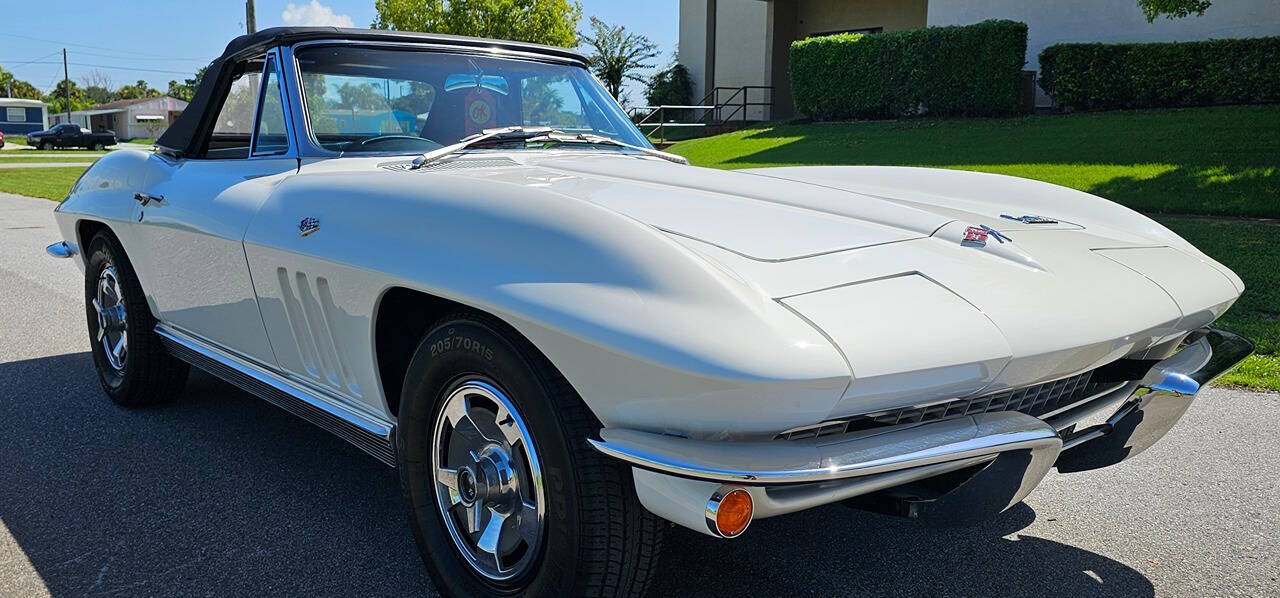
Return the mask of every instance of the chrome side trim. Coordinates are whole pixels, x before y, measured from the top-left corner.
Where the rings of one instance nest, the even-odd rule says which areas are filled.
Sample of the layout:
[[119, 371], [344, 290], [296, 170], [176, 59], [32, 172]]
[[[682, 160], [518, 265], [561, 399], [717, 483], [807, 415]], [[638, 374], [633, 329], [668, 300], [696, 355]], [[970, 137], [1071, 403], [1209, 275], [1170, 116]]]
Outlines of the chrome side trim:
[[337, 401], [320, 396], [318, 391], [304, 388], [284, 378], [217, 350], [180, 332], [160, 324], [155, 330], [168, 350], [176, 357], [193, 365], [297, 416], [349, 442], [389, 466], [395, 467], [394, 424], [372, 418], [343, 407]]
[[77, 253], [75, 249], [69, 245], [65, 240], [46, 246], [46, 252], [51, 256], [57, 258], [64, 259], [73, 257]]
[[732, 442], [694, 440], [627, 429], [606, 428], [599, 431], [600, 440], [588, 439], [591, 445], [603, 453], [641, 468], [691, 479], [755, 485], [781, 485], [840, 480], [977, 457], [993, 458], [1010, 451], [1031, 451], [1038, 462], [1051, 464], [1061, 449], [1061, 440], [1056, 430], [1041, 420], [1018, 412], [982, 413], [963, 418], [874, 430], [834, 438], [826, 437], [795, 441], [754, 441]]

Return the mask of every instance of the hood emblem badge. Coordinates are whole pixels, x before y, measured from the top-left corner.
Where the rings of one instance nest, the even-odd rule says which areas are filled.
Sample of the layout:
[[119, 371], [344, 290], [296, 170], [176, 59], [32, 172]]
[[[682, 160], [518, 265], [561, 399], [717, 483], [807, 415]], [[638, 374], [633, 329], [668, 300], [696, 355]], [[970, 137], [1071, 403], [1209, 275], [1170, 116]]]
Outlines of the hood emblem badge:
[[1016, 217], [1008, 214], [1002, 214], [1001, 217], [1007, 219], [1017, 221], [1026, 224], [1057, 224], [1058, 221], [1050, 218], [1033, 215], [1025, 215]]
[[318, 230], [320, 224], [318, 219], [314, 217], [306, 217], [301, 220], [298, 226], [300, 236], [306, 237], [312, 234]]
[[961, 241], [961, 245], [972, 247], [985, 247], [989, 238], [996, 240], [1000, 244], [1007, 242], [1012, 242], [1011, 238], [986, 225], [970, 226], [965, 229], [964, 239]]

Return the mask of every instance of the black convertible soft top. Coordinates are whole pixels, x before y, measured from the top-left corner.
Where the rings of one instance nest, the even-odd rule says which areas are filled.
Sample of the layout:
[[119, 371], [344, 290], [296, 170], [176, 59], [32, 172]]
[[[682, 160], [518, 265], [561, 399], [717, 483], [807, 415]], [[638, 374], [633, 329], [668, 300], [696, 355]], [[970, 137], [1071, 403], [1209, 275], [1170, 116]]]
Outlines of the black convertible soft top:
[[236, 61], [264, 51], [272, 47], [305, 41], [326, 39], [446, 44], [481, 49], [490, 48], [539, 54], [586, 65], [587, 61], [582, 55], [569, 49], [528, 43], [442, 34], [331, 27], [276, 27], [237, 37], [229, 42], [222, 55], [209, 64], [193, 98], [187, 107], [157, 141], [156, 145], [164, 151], [181, 155], [197, 153], [201, 127], [217, 116], [209, 113], [214, 92], [229, 82]]

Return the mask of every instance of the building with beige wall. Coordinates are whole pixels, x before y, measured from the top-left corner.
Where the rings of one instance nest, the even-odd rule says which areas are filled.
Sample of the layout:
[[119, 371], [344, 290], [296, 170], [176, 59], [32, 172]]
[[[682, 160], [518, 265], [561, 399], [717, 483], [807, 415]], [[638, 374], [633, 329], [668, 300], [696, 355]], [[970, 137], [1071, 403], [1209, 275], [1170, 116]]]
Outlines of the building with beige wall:
[[[791, 42], [811, 36], [845, 32], [889, 32], [923, 27], [971, 24], [989, 19], [1009, 19], [1028, 23], [1029, 33], [1026, 69], [1038, 70], [1038, 53], [1051, 44], [1070, 42], [1136, 42], [1179, 41], [1280, 35], [1280, 0], [1238, 0], [1214, 3], [1203, 16], [1169, 20], [1162, 17], [1148, 24], [1134, 0], [1075, 0], [1068, 2], [1038, 0], [681, 0], [678, 60], [688, 68], [695, 81], [694, 101], [702, 100], [715, 87], [772, 86], [772, 107], [750, 107], [750, 119], [786, 118], [793, 115], [788, 76], [789, 50]], [[1039, 105], [1048, 106], [1053, 100], [1037, 89]], [[752, 103], [769, 93], [761, 90], [751, 93]], [[722, 102], [734, 92], [726, 88], [719, 93]]]

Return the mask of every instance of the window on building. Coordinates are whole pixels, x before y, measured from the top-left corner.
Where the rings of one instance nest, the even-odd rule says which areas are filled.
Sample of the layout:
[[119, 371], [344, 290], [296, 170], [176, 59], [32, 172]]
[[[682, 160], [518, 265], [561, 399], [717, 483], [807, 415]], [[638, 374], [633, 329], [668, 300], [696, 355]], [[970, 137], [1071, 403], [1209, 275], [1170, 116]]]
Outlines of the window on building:
[[6, 120], [9, 122], [26, 122], [26, 109], [23, 107], [7, 107], [6, 112]]

